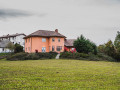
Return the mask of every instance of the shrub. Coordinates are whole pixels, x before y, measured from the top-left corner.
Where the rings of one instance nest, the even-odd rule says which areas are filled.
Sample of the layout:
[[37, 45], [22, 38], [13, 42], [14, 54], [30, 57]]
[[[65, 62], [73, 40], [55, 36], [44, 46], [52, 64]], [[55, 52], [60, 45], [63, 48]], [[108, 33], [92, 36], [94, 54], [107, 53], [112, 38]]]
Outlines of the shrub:
[[57, 53], [56, 52], [44, 53], [26, 53], [20, 52], [22, 53], [17, 53], [13, 55], [7, 57], [7, 60], [12, 60], [10, 61], [14, 60], [12, 61], [17, 60], [33, 60], [46, 59], [52, 59], [56, 57]]
[[68, 52], [64, 52], [60, 54], [60, 58], [69, 59], [84, 59], [89, 57], [89, 55], [84, 53], [77, 53], [79, 52], [74, 53]]
[[7, 60], [12, 60], [10, 61], [19, 60], [24, 60], [28, 54], [29, 53], [16, 53], [16, 54], [8, 56], [7, 55]]
[[8, 56], [13, 55], [13, 53], [0, 53], [0, 59], [3, 59], [7, 57]]
[[23, 52], [23, 46], [21, 46], [21, 45], [16, 43], [15, 46], [14, 52], [16, 53]]
[[63, 59], [71, 59], [84, 60], [97, 61], [114, 61], [116, 60], [111, 57], [102, 53], [98, 53], [97, 55], [91, 53], [87, 54], [83, 53], [78, 53], [77, 51], [77, 53], [63, 52], [62, 54], [61, 52], [60, 58]]

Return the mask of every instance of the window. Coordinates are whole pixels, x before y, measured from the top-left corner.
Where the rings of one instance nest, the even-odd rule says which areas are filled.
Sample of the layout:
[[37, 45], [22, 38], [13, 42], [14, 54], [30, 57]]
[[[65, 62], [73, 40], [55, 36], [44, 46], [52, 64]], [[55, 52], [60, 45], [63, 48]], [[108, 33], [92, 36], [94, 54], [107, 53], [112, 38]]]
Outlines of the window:
[[72, 52], [75, 48], [71, 48]]
[[52, 50], [53, 52], [55, 48], [53, 47], [55, 46], [52, 46]]
[[57, 46], [57, 51], [61, 51], [62, 50], [62, 46]]
[[55, 40], [56, 39], [52, 38], [52, 42], [55, 42]]
[[1, 50], [4, 51], [4, 48]]
[[42, 47], [42, 52], [46, 52], [46, 47]]
[[42, 38], [42, 42], [46, 42], [46, 38]]
[[58, 42], [60, 42], [60, 38], [58, 38]]

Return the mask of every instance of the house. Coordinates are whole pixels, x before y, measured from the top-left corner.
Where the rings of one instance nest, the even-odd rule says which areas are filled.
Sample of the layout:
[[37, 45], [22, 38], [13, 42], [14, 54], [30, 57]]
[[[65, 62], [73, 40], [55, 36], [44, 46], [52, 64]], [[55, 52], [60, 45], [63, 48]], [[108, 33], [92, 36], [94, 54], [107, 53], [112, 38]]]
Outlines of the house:
[[69, 51], [67, 52], [72, 51], [76, 51], [76, 49], [75, 49], [73, 44], [76, 39], [65, 39], [64, 45], [65, 47], [65, 51]]
[[20, 34], [16, 33], [17, 34], [8, 35], [10, 34], [6, 35], [0, 36], [0, 40], [8, 40], [12, 42], [14, 44], [18, 43], [19, 44], [24, 47], [25, 41], [24, 43], [24, 39], [23, 39], [26, 35], [23, 33]]
[[25, 52], [31, 53], [38, 52], [51, 52], [49, 51], [57, 52], [59, 53], [64, 51], [64, 41], [66, 37], [58, 32], [58, 29], [54, 30], [56, 31], [41, 30], [39, 30], [25, 37], [24, 36], [25, 42]]
[[8, 49], [7, 48], [8, 43], [10, 43], [10, 41], [8, 40], [0, 40], [0, 53], [5, 53], [12, 52]]

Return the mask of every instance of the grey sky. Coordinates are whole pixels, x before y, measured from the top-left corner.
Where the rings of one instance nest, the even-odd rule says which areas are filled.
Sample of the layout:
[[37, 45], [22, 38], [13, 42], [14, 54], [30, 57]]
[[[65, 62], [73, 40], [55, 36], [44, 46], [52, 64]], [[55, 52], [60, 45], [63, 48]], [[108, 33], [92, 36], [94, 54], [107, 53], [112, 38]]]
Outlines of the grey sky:
[[21, 33], [29, 34], [37, 30], [52, 30], [59, 29], [59, 32], [65, 35], [66, 37], [71, 38], [76, 38], [82, 34], [87, 38], [88, 38], [93, 41], [98, 45], [98, 44], [102, 44], [106, 42], [110, 39], [114, 40], [117, 31], [120, 31], [120, 0], [0, 0], [0, 35], [6, 34]]

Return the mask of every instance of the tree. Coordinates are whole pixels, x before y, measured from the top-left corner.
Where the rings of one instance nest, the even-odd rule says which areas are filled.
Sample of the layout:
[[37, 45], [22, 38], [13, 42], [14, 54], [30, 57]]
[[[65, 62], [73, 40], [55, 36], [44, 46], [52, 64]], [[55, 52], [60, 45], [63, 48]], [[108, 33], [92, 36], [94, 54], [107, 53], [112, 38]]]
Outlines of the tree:
[[114, 56], [116, 52], [115, 48], [112, 41], [110, 39], [105, 45], [105, 53], [110, 56], [114, 57]]
[[21, 45], [16, 43], [15, 45], [15, 49], [14, 52], [16, 53], [23, 52], [23, 46], [21, 46]]
[[118, 31], [116, 36], [115, 39], [114, 44], [116, 48], [119, 48], [120, 46], [120, 32]]
[[98, 52], [103, 53], [105, 53], [105, 44], [101, 45], [99, 45], [98, 48]]
[[15, 47], [15, 45], [11, 42], [9, 43], [8, 43], [6, 47], [12, 52], [14, 51]]
[[97, 46], [92, 42], [88, 39], [86, 39], [82, 34], [81, 36], [77, 38], [77, 39], [74, 43], [74, 47], [76, 48], [77, 52], [82, 53], [87, 53], [87, 55], [90, 51], [91, 52], [95, 54], [97, 54]]

